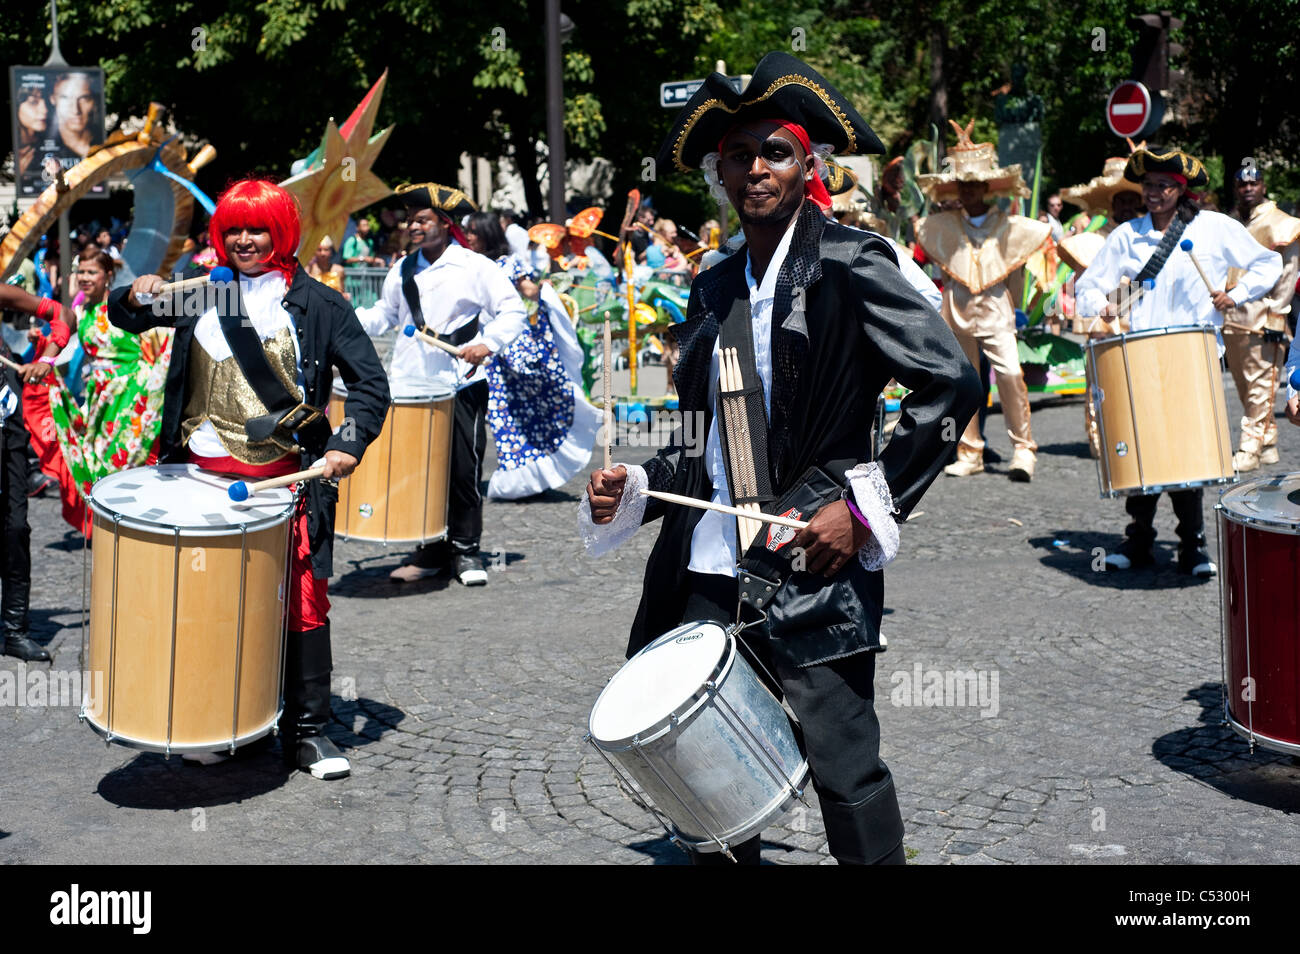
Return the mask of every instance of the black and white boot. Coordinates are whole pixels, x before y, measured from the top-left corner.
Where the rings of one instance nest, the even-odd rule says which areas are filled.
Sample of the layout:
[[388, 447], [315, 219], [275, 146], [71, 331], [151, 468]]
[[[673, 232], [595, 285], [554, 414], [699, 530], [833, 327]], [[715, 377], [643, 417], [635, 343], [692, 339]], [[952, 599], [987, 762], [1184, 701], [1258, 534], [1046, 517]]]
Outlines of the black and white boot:
[[330, 645], [330, 628], [327, 622], [323, 627], [304, 632], [289, 631], [286, 650], [285, 707], [280, 723], [285, 764], [310, 772], [316, 779], [333, 780], [350, 775], [350, 763], [325, 733], [331, 719], [330, 698], [330, 675], [332, 668]]

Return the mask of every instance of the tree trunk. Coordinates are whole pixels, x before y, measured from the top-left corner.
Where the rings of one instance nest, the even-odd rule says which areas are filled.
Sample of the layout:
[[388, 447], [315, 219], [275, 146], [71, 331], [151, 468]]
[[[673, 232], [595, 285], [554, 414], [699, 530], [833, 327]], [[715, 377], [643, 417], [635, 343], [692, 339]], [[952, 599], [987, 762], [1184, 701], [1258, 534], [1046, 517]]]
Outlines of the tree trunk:
[[946, 24], [938, 20], [931, 30], [929, 41], [930, 71], [930, 86], [931, 90], [929, 114], [930, 121], [939, 131], [939, 159], [945, 151], [944, 145], [947, 141], [948, 97], [947, 76], [945, 70], [945, 56], [948, 44], [948, 34]]

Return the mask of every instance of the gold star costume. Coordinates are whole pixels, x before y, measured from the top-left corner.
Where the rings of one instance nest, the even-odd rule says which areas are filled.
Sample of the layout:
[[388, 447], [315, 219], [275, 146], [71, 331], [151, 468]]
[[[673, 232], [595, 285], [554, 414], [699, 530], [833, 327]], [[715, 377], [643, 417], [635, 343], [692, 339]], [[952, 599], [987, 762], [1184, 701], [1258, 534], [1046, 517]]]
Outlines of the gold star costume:
[[[917, 242], [945, 274], [942, 313], [972, 363], [978, 368], [981, 351], [988, 359], [996, 376], [998, 392], [1014, 451], [1010, 469], [1013, 479], [1028, 480], [1033, 477], [1037, 446], [1031, 435], [1028, 394], [1019, 361], [1014, 312], [1023, 292], [1023, 265], [1046, 244], [1051, 226], [1017, 215], [1009, 215], [994, 206], [977, 223], [962, 210], [931, 214], [917, 224]], [[964, 129], [952, 122], [959, 141], [946, 158], [944, 172], [919, 176], [916, 182], [933, 202], [956, 197], [959, 182], [987, 182], [987, 199], [999, 195], [1029, 196], [1018, 165], [998, 168], [993, 144], [970, 141], [974, 120]], [[968, 421], [959, 443], [956, 462], [944, 470], [952, 476], [966, 476], [983, 471], [983, 447], [977, 413]]]

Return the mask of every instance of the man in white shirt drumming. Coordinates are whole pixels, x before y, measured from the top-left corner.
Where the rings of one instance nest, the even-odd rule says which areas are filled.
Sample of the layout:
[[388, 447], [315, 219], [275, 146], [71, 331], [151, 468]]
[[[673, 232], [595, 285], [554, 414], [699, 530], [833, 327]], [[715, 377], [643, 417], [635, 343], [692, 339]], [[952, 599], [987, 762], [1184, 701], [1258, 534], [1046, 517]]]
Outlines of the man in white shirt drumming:
[[[1223, 314], [1266, 294], [1281, 276], [1281, 256], [1257, 243], [1240, 223], [1220, 213], [1201, 210], [1190, 190], [1209, 184], [1202, 162], [1180, 150], [1152, 148], [1135, 150], [1124, 170], [1125, 179], [1141, 183], [1147, 213], [1115, 228], [1075, 288], [1079, 316], [1117, 316], [1116, 303], [1107, 299], [1126, 277], [1145, 289], [1130, 311], [1131, 331], [1190, 324], [1223, 327]], [[1210, 578], [1218, 571], [1206, 552], [1201, 488], [1168, 492], [1178, 521], [1180, 572]], [[1126, 509], [1131, 519], [1121, 551], [1106, 557], [1107, 569], [1122, 570], [1153, 564], [1152, 548], [1156, 535], [1153, 525], [1159, 494], [1127, 496]], [[1215, 290], [1208, 291], [1192, 257], [1177, 246], [1186, 240]], [[1224, 292], [1229, 267], [1241, 270], [1237, 285]], [[1166, 241], [1167, 230], [1180, 230], [1175, 242]], [[1159, 254], [1166, 256], [1157, 268]]]
[[486, 432], [488, 386], [484, 363], [527, 329], [527, 318], [521, 297], [494, 261], [470, 251], [455, 219], [477, 209], [461, 191], [430, 182], [398, 188], [410, 211], [410, 238], [419, 247], [390, 269], [377, 304], [357, 312], [364, 328], [372, 336], [414, 324], [461, 348], [459, 357], [399, 332], [395, 340], [390, 367], [390, 383], [396, 393], [408, 388], [441, 387], [456, 392], [451, 455], [447, 540], [421, 546], [390, 574], [393, 580], [408, 582], [450, 571], [464, 585], [485, 585], [488, 579], [479, 555], [483, 504], [480, 487]]

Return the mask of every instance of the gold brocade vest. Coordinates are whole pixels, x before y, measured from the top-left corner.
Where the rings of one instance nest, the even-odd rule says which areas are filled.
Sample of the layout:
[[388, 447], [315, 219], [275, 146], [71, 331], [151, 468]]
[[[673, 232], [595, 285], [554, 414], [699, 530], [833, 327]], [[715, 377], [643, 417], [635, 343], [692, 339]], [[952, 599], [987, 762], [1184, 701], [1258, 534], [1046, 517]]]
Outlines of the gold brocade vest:
[[[186, 400], [182, 423], [182, 439], [186, 444], [206, 420], [212, 424], [222, 445], [230, 456], [246, 464], [257, 465], [269, 463], [299, 449], [289, 437], [276, 433], [268, 440], [254, 443], [248, 439], [244, 426], [246, 420], [266, 414], [268, 410], [249, 384], [233, 355], [217, 362], [203, 347], [195, 337], [190, 349]], [[272, 368], [291, 393], [298, 393], [296, 356], [291, 329], [284, 328], [262, 343]]]
[[[1253, 208], [1249, 221], [1243, 223], [1253, 238], [1266, 248], [1283, 253], [1284, 271], [1279, 283], [1265, 297], [1248, 302], [1232, 311], [1230, 322], [1256, 331], [1267, 330], [1283, 331], [1286, 326], [1286, 316], [1294, 286], [1294, 275], [1288, 276], [1285, 248], [1300, 239], [1300, 220], [1283, 212], [1272, 201], [1266, 200]], [[1229, 290], [1236, 286], [1244, 272], [1241, 268], [1229, 267], [1224, 290]], [[1231, 216], [1241, 222], [1239, 214], [1234, 210]], [[1240, 329], [1225, 328], [1225, 333], [1232, 333]]]

